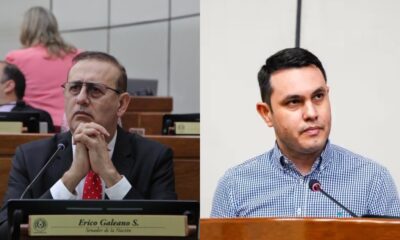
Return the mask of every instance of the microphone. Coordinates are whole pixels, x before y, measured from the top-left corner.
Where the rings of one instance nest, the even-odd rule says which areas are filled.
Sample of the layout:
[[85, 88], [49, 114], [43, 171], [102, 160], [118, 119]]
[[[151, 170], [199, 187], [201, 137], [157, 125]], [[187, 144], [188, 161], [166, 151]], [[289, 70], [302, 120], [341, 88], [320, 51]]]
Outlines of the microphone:
[[309, 182], [309, 188], [314, 192], [320, 192], [327, 197], [341, 208], [351, 215], [353, 217], [359, 217], [354, 213], [340, 203], [327, 193], [321, 188], [321, 185], [319, 181], [315, 179], [311, 179]]
[[20, 199], [24, 199], [24, 198], [26, 194], [31, 188], [37, 180], [42, 174], [44, 171], [52, 161], [59, 151], [63, 151], [68, 145], [69, 144], [65, 141], [58, 143], [57, 148], [57, 149], [49, 159], [46, 163], [40, 170], [39, 172], [31, 182], [25, 189], [23, 193], [21, 195]]

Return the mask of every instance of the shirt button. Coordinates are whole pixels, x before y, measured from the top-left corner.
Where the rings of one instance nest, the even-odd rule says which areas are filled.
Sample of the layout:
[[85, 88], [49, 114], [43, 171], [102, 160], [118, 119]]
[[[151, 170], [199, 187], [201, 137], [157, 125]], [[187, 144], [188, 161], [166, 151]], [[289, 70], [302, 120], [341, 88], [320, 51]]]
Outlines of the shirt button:
[[302, 209], [300, 208], [298, 208], [297, 211], [297, 215], [301, 215], [301, 213]]
[[304, 179], [303, 181], [303, 179], [299, 179], [299, 184], [303, 184]]

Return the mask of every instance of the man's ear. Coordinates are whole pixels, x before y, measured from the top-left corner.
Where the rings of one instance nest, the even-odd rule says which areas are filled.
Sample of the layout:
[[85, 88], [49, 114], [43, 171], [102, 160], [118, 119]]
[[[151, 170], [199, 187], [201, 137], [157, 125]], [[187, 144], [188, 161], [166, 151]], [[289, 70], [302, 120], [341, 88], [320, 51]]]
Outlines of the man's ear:
[[263, 102], [260, 102], [256, 104], [257, 111], [262, 118], [267, 124], [269, 127], [273, 127], [273, 125], [272, 114], [273, 114], [271, 109], [269, 105]]
[[130, 93], [125, 92], [121, 94], [120, 93], [119, 100], [119, 105], [117, 113], [118, 117], [121, 117], [126, 111], [130, 102], [131, 98], [129, 94]]
[[13, 93], [15, 90], [15, 81], [13, 80], [9, 80], [4, 83], [5, 87], [4, 88], [4, 92], [10, 94], [8, 93]]

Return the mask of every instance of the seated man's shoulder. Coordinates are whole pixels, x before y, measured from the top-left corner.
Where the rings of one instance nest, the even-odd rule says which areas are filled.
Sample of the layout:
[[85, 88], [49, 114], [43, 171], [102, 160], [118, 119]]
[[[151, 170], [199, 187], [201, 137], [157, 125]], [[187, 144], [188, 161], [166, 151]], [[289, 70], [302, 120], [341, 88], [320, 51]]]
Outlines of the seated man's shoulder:
[[69, 144], [71, 137], [71, 136], [70, 132], [66, 132], [64, 133], [60, 133], [52, 135], [54, 136], [49, 135], [49, 136], [44, 138], [31, 141], [20, 145], [19, 148], [24, 149], [24, 151], [28, 151], [39, 152], [48, 151], [52, 152], [56, 149], [58, 144], [61, 143], [65, 145], [65, 146]]
[[24, 162], [24, 165], [29, 168], [33, 166], [40, 166], [46, 162], [49, 158], [49, 157], [53, 155], [57, 149], [58, 144], [63, 143], [66, 148], [67, 148], [71, 141], [71, 135], [68, 131], [67, 133], [57, 134], [40, 139], [35, 140], [22, 144], [18, 146], [15, 152], [14, 158], [15, 164]]
[[35, 108], [31, 106], [23, 101], [18, 101], [16, 105], [12, 110], [14, 112], [29, 112], [38, 113], [40, 118], [40, 121], [48, 122], [49, 126], [49, 130], [50, 132], [54, 132], [54, 127], [52, 119], [50, 115], [47, 111], [41, 109]]
[[123, 130], [123, 134], [118, 133], [118, 136], [121, 136], [121, 141], [125, 142], [124, 145], [129, 144], [129, 146], [131, 146], [132, 153], [137, 156], [145, 156], [149, 158], [153, 158], [152, 157], [156, 158], [163, 155], [167, 154], [168, 156], [172, 156], [172, 152], [171, 148], [157, 141], [147, 138], [149, 137], [144, 137], [134, 133], [130, 133]]
[[136, 145], [140, 145], [141, 147], [156, 148], [166, 148], [166, 146], [165, 145], [161, 143], [144, 136], [141, 136], [135, 133], [131, 133], [127, 132], [129, 139], [131, 144]]
[[15, 108], [14, 107], [13, 111], [18, 111], [25, 112], [23, 111], [30, 112], [37, 112], [41, 114], [44, 114], [50, 116], [50, 115], [47, 111], [37, 108], [35, 108], [28, 104], [23, 101], [18, 101]]

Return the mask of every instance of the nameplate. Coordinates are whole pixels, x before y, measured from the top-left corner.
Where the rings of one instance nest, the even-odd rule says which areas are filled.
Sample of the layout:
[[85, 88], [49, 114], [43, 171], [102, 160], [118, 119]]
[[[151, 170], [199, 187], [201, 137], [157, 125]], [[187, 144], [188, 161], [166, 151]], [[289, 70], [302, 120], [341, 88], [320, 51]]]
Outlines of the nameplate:
[[23, 126], [22, 122], [6, 121], [1, 121], [0, 124], [0, 133], [22, 133], [23, 127]]
[[28, 236], [188, 236], [187, 216], [182, 215], [29, 215]]
[[175, 122], [175, 134], [178, 135], [199, 135], [200, 133], [200, 122]]

